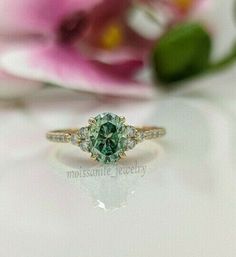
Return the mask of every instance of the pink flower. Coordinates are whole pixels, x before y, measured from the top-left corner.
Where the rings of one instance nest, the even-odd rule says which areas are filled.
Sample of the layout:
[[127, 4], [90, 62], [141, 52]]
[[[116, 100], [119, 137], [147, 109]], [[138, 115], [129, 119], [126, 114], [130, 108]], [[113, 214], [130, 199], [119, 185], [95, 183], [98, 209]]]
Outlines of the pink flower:
[[[5, 99], [9, 99], [21, 97], [33, 92], [34, 91], [40, 89], [43, 85], [42, 83], [30, 80], [23, 79], [9, 74], [0, 70], [0, 97]], [[0, 43], [1, 41], [0, 48], [0, 53], [7, 49], [7, 43], [6, 39], [5, 42], [1, 36], [0, 38]]]
[[156, 11], [156, 13], [161, 13], [165, 15], [165, 21], [169, 24], [173, 24], [182, 20], [189, 18], [191, 18], [192, 14], [193, 14], [197, 13], [199, 9], [201, 9], [207, 4], [208, 4], [209, 0], [136, 0], [139, 2], [149, 5], [152, 9]]
[[66, 87], [100, 93], [105, 93], [117, 95], [148, 96], [153, 94], [151, 87], [147, 83], [142, 83], [134, 79], [136, 72], [142, 67], [144, 56], [146, 55], [149, 42], [136, 34], [129, 29], [125, 22], [125, 11], [130, 7], [130, 1], [123, 0], [14, 0], [0, 0], [0, 15], [1, 19], [0, 32], [3, 36], [14, 38], [14, 37], [21, 38], [20, 44], [11, 48], [1, 54], [1, 67], [6, 71], [20, 77], [55, 84]]

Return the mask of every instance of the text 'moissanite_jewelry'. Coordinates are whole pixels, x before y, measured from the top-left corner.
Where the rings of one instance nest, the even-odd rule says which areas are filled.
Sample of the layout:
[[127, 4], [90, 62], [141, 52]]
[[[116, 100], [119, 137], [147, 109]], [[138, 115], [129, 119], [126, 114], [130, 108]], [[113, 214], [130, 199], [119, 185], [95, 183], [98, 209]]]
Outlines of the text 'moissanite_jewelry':
[[47, 133], [47, 139], [50, 141], [60, 143], [70, 143], [81, 148], [81, 150], [91, 154], [91, 158], [104, 164], [114, 163], [122, 158], [126, 157], [126, 151], [133, 149], [138, 144], [145, 140], [159, 138], [165, 135], [166, 131], [164, 128], [152, 126], [138, 127], [127, 125], [125, 117], [123, 117], [110, 113], [103, 113], [98, 115], [94, 118], [90, 118], [88, 122], [88, 126], [72, 129], [67, 129], [51, 131]]

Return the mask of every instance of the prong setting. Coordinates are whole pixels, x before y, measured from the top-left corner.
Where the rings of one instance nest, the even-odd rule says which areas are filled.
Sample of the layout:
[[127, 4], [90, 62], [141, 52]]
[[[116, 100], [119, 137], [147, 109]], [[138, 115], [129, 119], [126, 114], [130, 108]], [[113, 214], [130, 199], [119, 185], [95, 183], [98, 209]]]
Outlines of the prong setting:
[[96, 161], [98, 156], [93, 154], [91, 154], [90, 158], [95, 161]]
[[88, 120], [88, 126], [80, 128], [74, 140], [74, 144], [79, 146], [82, 151], [91, 153], [91, 159], [107, 164], [116, 162], [120, 159], [126, 158], [126, 151], [133, 149], [137, 142], [136, 138], [137, 132], [134, 126], [125, 125], [126, 120], [125, 117], [116, 115], [111, 113], [104, 113], [99, 115], [94, 118], [93, 117]]
[[119, 155], [121, 159], [123, 159], [127, 158], [127, 156], [125, 152], [121, 153], [119, 154], [121, 155]]
[[96, 124], [96, 119], [92, 117], [91, 118], [90, 117], [88, 121], [89, 125], [93, 125]]
[[121, 123], [125, 124], [124, 123], [126, 122], [126, 118], [123, 116], [121, 116], [120, 119]]

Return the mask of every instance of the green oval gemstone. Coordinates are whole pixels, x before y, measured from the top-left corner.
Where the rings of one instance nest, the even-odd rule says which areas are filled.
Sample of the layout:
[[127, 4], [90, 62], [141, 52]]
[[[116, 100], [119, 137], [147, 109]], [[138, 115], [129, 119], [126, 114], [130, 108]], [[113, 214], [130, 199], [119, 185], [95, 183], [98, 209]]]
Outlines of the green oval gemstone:
[[90, 151], [96, 158], [99, 162], [106, 163], [112, 163], [117, 161], [120, 159], [120, 155], [127, 149], [127, 143], [125, 131], [126, 127], [119, 116], [109, 113], [104, 113], [95, 117], [96, 122], [92, 125], [89, 130], [90, 146]]

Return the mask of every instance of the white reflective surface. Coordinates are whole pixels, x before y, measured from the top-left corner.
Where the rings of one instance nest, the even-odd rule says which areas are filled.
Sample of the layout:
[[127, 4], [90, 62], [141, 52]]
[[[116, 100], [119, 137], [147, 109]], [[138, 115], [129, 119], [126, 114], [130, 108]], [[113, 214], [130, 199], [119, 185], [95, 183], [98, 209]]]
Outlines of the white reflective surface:
[[[236, 251], [235, 243], [236, 235], [236, 213], [235, 136], [236, 122], [235, 87], [233, 83], [222, 86], [226, 75], [220, 74], [214, 87], [207, 86], [212, 77], [200, 80], [207, 85], [199, 88], [193, 84], [192, 90], [176, 94], [172, 93], [150, 102], [136, 102], [106, 99], [95, 99], [90, 96], [81, 96], [56, 90], [48, 91], [26, 99], [22, 104], [1, 104], [1, 120], [5, 121], [0, 125], [1, 155], [0, 191], [0, 256], [37, 256], [44, 257], [59, 256], [108, 257], [112, 256], [187, 257], [191, 256], [204, 257], [215, 257], [234, 256]], [[44, 140], [44, 133], [49, 129], [69, 127], [86, 123], [88, 117], [103, 111], [111, 111], [126, 116], [129, 123], [136, 125], [149, 124], [165, 126], [168, 132], [167, 136], [159, 141], [144, 142], [128, 153], [128, 158], [117, 165], [106, 169], [89, 159], [87, 154], [70, 145], [54, 145]]]

